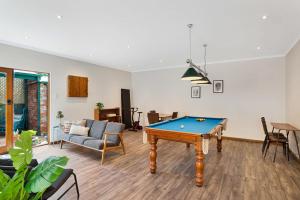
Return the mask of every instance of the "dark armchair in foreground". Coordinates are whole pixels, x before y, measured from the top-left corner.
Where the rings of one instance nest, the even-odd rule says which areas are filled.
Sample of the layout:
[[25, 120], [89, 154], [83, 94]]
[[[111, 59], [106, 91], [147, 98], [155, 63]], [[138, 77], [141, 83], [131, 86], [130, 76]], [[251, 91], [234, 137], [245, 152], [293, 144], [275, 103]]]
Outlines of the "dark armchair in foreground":
[[[74, 182], [71, 186], [67, 188], [67, 190], [56, 199], [61, 199], [71, 188], [75, 186], [76, 188], [77, 195], [77, 199], [79, 199], [80, 193], [79, 195], [79, 191], [77, 179], [75, 174], [73, 171], [73, 169], [64, 169], [63, 173], [62, 173], [56, 181], [46, 190], [41, 199], [44, 200], [48, 199], [56, 193], [64, 184], [72, 175], [74, 178]], [[6, 174], [11, 177], [13, 177], [16, 171], [14, 167], [13, 168], [13, 164], [12, 160], [8, 159], [0, 159], [0, 169]], [[36, 159], [33, 159], [28, 167], [29, 169], [30, 170], [38, 165], [38, 163]]]

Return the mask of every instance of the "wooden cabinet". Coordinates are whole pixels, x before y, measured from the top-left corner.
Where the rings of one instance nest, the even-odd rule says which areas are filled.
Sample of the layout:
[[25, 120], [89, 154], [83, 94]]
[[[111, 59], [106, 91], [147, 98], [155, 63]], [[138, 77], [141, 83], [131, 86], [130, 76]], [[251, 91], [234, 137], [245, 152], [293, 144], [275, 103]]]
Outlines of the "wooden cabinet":
[[68, 78], [68, 97], [88, 97], [88, 78], [86, 77], [82, 77], [69, 75]]
[[94, 119], [97, 120], [107, 120], [111, 122], [121, 122], [120, 112], [120, 108], [118, 107], [114, 108], [106, 108], [101, 110], [97, 109], [94, 110]]

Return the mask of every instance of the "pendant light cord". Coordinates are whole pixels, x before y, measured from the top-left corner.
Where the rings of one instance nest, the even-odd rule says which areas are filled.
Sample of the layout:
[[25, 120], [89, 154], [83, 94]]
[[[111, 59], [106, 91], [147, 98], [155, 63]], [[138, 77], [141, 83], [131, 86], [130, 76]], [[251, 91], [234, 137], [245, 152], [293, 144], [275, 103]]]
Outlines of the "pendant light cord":
[[202, 45], [204, 46], [204, 70], [206, 74], [206, 49], [207, 45], [206, 44]]
[[192, 26], [194, 25], [190, 24], [188, 25], [189, 29], [189, 59], [192, 60], [191, 58], [192, 54], [192, 47], [191, 36]]

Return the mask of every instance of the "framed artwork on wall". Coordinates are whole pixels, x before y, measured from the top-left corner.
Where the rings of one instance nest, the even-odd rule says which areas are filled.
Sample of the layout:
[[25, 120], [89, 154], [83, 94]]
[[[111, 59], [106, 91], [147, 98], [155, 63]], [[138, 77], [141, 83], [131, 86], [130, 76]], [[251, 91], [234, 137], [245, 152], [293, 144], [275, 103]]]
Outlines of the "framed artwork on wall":
[[191, 98], [200, 98], [201, 96], [201, 87], [199, 86], [192, 86], [191, 89]]
[[224, 81], [222, 80], [213, 80], [213, 93], [223, 93], [224, 89]]

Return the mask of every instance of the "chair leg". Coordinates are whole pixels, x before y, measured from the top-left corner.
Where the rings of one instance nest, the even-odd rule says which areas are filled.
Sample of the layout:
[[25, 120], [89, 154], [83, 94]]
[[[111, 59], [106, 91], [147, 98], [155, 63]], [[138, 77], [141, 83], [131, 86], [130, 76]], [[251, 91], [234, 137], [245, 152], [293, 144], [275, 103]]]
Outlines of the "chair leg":
[[73, 174], [75, 182], [76, 189], [77, 195], [77, 199], [79, 199], [80, 193], [79, 194], [79, 189], [78, 185], [77, 178], [74, 172], [73, 173]]
[[275, 162], [277, 152], [278, 142], [276, 142], [275, 152], [274, 155], [273, 162]]
[[63, 140], [61, 140], [60, 147], [61, 150], [63, 145]]
[[265, 149], [264, 155], [263, 158], [265, 159], [266, 156], [270, 145], [270, 141], [267, 141], [267, 143]]
[[267, 143], [267, 137], [265, 137], [262, 148], [262, 156], [264, 154]]
[[289, 160], [289, 143], [287, 141], [286, 146], [286, 151], [288, 162]]
[[124, 142], [123, 137], [124, 136], [120, 134], [120, 136], [119, 134], [120, 140], [122, 147], [124, 155], [126, 154]]

